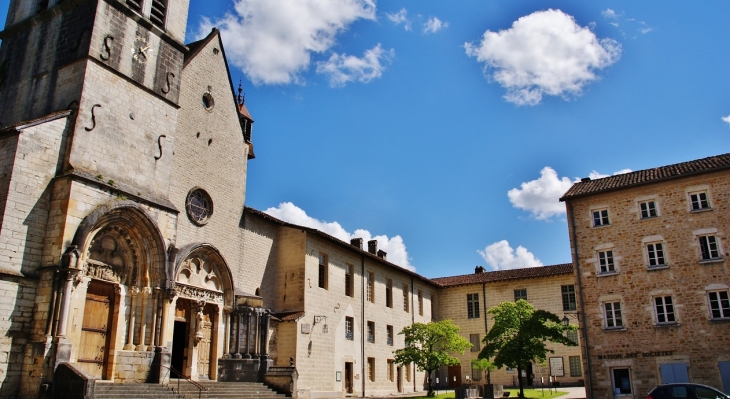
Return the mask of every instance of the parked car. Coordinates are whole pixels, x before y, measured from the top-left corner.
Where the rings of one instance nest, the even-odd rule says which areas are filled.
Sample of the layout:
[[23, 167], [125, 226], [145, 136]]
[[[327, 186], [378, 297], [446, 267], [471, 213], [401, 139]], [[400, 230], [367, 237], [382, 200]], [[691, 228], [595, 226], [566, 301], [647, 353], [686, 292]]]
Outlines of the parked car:
[[715, 388], [706, 385], [690, 383], [673, 383], [660, 385], [651, 390], [647, 396], [647, 399], [730, 399], [728, 395]]

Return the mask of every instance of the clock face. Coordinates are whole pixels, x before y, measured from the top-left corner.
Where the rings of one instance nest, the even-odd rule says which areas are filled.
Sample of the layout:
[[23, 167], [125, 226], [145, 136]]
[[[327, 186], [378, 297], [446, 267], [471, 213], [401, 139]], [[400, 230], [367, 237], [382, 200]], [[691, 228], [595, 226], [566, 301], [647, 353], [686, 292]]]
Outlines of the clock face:
[[131, 49], [133, 61], [143, 64], [146, 63], [152, 52], [151, 46], [145, 36], [136, 35]]

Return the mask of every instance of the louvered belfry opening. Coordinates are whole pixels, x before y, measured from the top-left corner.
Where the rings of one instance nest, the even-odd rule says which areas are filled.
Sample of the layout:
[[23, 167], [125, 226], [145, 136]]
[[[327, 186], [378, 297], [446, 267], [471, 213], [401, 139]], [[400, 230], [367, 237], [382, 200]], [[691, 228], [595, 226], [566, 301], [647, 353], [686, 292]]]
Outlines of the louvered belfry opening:
[[126, 3], [129, 7], [138, 12], [141, 12], [141, 0], [126, 0]]
[[164, 28], [166, 12], [167, 0], [152, 0], [152, 5], [151, 9], [150, 18], [151, 22], [161, 28]]

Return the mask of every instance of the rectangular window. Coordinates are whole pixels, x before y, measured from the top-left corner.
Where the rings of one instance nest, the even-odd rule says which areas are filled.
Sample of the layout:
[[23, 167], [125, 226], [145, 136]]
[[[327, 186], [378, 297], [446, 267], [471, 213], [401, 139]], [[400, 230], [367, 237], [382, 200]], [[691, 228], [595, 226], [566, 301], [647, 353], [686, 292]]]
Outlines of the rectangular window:
[[612, 251], [600, 251], [598, 254], [600, 269], [600, 273], [609, 273], [615, 271], [615, 266]]
[[709, 209], [710, 207], [707, 194], [706, 192], [699, 192], [695, 193], [691, 193], [690, 196], [691, 208], [693, 211], [700, 210]]
[[593, 216], [593, 223], [594, 227], [600, 226], [609, 225], [608, 209], [603, 209], [601, 210], [596, 210], [592, 212]]
[[374, 303], [374, 273], [372, 272], [368, 272], [367, 275], [367, 300], [372, 303]]
[[367, 360], [368, 364], [367, 362], [368, 367], [367, 369], [368, 373], [368, 377], [371, 382], [375, 382], [375, 358], [369, 357]]
[[421, 290], [418, 290], [418, 310], [419, 316], [423, 316], [423, 294]]
[[319, 263], [318, 282], [318, 286], [321, 288], [327, 289], [327, 267], [328, 269], [327, 255], [320, 253], [319, 256]]
[[371, 343], [375, 343], [375, 323], [372, 321], [368, 321], [367, 324], [367, 341]]
[[473, 381], [481, 381], [482, 371], [482, 370], [475, 369], [474, 365], [472, 363], [471, 368], [471, 377]]
[[346, 263], [345, 268], [345, 295], [350, 297], [354, 297], [354, 280], [353, 278], [354, 266]]
[[411, 381], [411, 369], [410, 364], [406, 364], [405, 367], [405, 380], [409, 382]]
[[608, 328], [619, 328], [623, 327], [623, 324], [621, 314], [620, 302], [611, 302], [607, 303], [604, 303], [605, 314], [606, 326]]
[[354, 340], [353, 332], [353, 328], [354, 320], [352, 317], [345, 317], [346, 324], [345, 327], [345, 331], [346, 339], [349, 340]]
[[478, 334], [470, 334], [469, 337], [470, 342], [472, 346], [470, 351], [473, 352], [479, 352], [480, 350], [480, 335]]
[[658, 215], [656, 210], [656, 206], [654, 201], [645, 201], [647, 202], [642, 202], [638, 205], [640, 205], [641, 217], [643, 219], [655, 217]]
[[409, 287], [406, 283], [402, 285], [403, 297], [403, 310], [407, 312], [409, 312]]
[[566, 334], [566, 338], [575, 343], [576, 344], [578, 344], [578, 332], [576, 331], [567, 331]]
[[387, 379], [392, 382], [394, 381], [394, 363], [393, 359], [388, 359], [387, 362]]
[[391, 325], [387, 325], [386, 332], [387, 330], [387, 345], [392, 346], [393, 346], [393, 326]]
[[663, 247], [661, 243], [654, 243], [650, 244], [647, 244], [647, 250], [649, 263], [649, 267], [665, 265], [665, 261], [663, 251]]
[[478, 318], [480, 317], [479, 300], [479, 294], [467, 294], [467, 310], [469, 319]]
[[386, 306], [390, 308], [394, 307], [393, 306], [392, 289], [392, 280], [387, 278], [386, 283]]
[[664, 297], [655, 297], [654, 301], [657, 319], [657, 323], [675, 323], [675, 317], [672, 300], [672, 296], [666, 296]]
[[631, 395], [632, 393], [630, 377], [629, 369], [625, 368], [619, 368], [615, 369], [612, 369], [612, 376], [613, 388], [614, 395]]
[[150, 19], [151, 22], [159, 27], [164, 29], [165, 20], [167, 5], [167, 0], [152, 0]]
[[710, 306], [711, 316], [712, 319], [721, 319], [730, 318], [730, 302], [728, 294], [728, 291], [718, 291], [714, 292], [708, 292]]
[[569, 360], [570, 374], [571, 377], [582, 377], [581, 362], [580, 356], [569, 356]]
[[562, 285], [561, 288], [562, 297], [563, 305], [563, 311], [572, 311], [576, 310], [576, 296], [575, 289], [574, 285]]
[[710, 235], [706, 236], [699, 236], [699, 241], [701, 257], [702, 260], [707, 260], [716, 259], [720, 258], [720, 254], [718, 249], [717, 240], [714, 235]]
[[514, 290], [514, 298], [515, 302], [521, 299], [527, 301], [527, 293], [526, 289], [518, 289]]

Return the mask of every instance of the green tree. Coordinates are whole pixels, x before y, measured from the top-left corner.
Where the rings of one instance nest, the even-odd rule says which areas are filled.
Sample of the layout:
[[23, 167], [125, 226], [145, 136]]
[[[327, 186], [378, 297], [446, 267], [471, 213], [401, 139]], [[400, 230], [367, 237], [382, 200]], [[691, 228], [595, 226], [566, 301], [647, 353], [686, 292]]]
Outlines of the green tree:
[[490, 309], [488, 313], [492, 315], [493, 323], [491, 328], [483, 340], [485, 345], [477, 358], [484, 359], [489, 359], [493, 357], [493, 364], [499, 368], [506, 367], [517, 369], [520, 391], [520, 397], [524, 397], [522, 376], [522, 371], [529, 362], [534, 361], [545, 364], [546, 354], [555, 352], [546, 347], [547, 342], [552, 342], [570, 346], [578, 345], [565, 336], [566, 331], [578, 329], [575, 325], [564, 326], [558, 316], [548, 311], [542, 310], [536, 310], [526, 300], [519, 300], [515, 302], [504, 302]]
[[468, 340], [457, 334], [461, 330], [450, 319], [437, 322], [417, 323], [404, 327], [400, 334], [405, 335], [405, 347], [395, 351], [395, 363], [403, 365], [414, 363], [419, 371], [426, 371], [429, 379], [429, 386], [428, 397], [434, 396], [431, 381], [431, 373], [443, 366], [451, 366], [460, 364], [458, 359], [450, 355], [450, 353], [458, 353], [463, 354], [465, 350], [471, 346]]
[[497, 368], [492, 361], [485, 358], [479, 358], [477, 359], [472, 359], [471, 362], [473, 369], [477, 370], [482, 371], [486, 370], [487, 385], [491, 385], [491, 372]]

